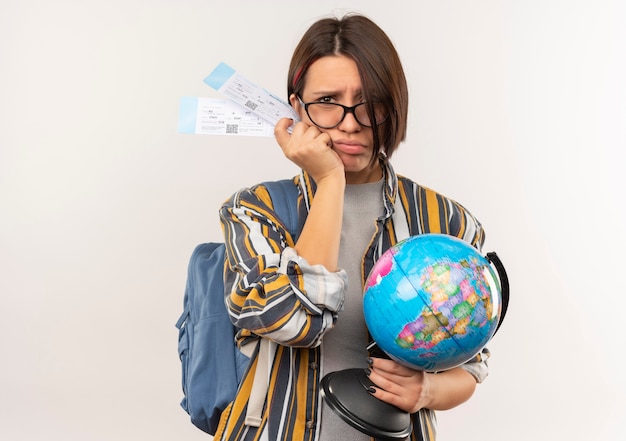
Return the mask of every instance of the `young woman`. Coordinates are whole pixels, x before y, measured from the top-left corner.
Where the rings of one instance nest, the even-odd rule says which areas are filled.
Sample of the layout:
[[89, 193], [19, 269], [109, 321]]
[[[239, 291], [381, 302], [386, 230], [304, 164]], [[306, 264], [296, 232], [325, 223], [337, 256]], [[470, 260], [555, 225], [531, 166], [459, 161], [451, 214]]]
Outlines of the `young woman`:
[[271, 340], [269, 385], [260, 420], [254, 425], [246, 424], [246, 414], [259, 352], [255, 352], [236, 399], [222, 417], [215, 440], [367, 440], [371, 438], [351, 427], [326, 407], [319, 393], [319, 381], [325, 373], [369, 364], [370, 379], [378, 386], [370, 391], [377, 398], [412, 414], [414, 440], [435, 440], [435, 411], [452, 408], [468, 400], [487, 373], [486, 352], [460, 367], [436, 374], [413, 370], [386, 359], [369, 357], [367, 352], [368, 334], [361, 309], [364, 281], [377, 258], [392, 245], [409, 236], [426, 233], [446, 233], [463, 239], [480, 249], [485, 237], [480, 223], [459, 204], [402, 176], [396, 176], [389, 160], [406, 134], [408, 95], [406, 81], [397, 52], [386, 34], [374, 22], [360, 15], [320, 19], [307, 30], [292, 56], [288, 78], [288, 99], [302, 119], [288, 131], [293, 121], [284, 118], [275, 126], [275, 137], [285, 156], [303, 170], [293, 180], [300, 192], [298, 203], [301, 228], [296, 242], [275, 214], [272, 200], [262, 184], [237, 192], [223, 206], [220, 213], [227, 246], [226, 298], [233, 323], [241, 329], [237, 337], [240, 345], [262, 339]]

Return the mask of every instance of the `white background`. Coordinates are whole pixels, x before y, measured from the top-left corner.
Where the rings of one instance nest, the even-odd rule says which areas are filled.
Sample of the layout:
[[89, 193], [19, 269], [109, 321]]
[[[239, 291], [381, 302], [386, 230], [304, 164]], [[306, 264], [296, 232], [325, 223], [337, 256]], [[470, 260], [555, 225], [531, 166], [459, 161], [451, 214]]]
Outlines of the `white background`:
[[353, 9], [371, 17], [387, 31], [401, 54], [411, 88], [410, 130], [394, 161], [397, 171], [460, 201], [481, 220], [487, 231], [486, 251], [496, 251], [506, 265], [513, 289], [508, 318], [492, 344], [491, 374], [469, 403], [440, 415], [440, 440], [623, 440], [626, 436], [626, 385], [620, 364], [624, 342], [624, 210], [626, 126], [626, 7], [624, 1], [581, 0], [295, 1], [109, 0], [105, 2], [69, 0], [1, 0], [0, 15], [0, 440], [207, 440], [179, 406], [181, 391], [175, 322], [181, 311], [188, 258], [196, 243], [221, 239], [217, 213], [220, 202], [239, 187], [296, 174], [272, 139], [177, 134], [178, 101], [182, 95], [219, 97], [201, 81], [221, 60], [282, 97], [290, 54], [307, 26], [321, 16]]

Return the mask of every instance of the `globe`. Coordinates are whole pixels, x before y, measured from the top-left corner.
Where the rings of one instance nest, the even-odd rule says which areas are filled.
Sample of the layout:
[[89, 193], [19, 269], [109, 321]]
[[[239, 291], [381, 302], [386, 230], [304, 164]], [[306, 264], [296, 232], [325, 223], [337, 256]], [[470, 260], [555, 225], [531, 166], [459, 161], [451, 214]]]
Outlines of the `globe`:
[[461, 365], [476, 356], [494, 335], [501, 317], [502, 294], [500, 280], [487, 259], [469, 244], [455, 237], [442, 234], [424, 234], [411, 237], [398, 243], [383, 254], [372, 269], [366, 281], [363, 303], [365, 321], [371, 336], [380, 348], [392, 359], [411, 368], [432, 372], [446, 370]]

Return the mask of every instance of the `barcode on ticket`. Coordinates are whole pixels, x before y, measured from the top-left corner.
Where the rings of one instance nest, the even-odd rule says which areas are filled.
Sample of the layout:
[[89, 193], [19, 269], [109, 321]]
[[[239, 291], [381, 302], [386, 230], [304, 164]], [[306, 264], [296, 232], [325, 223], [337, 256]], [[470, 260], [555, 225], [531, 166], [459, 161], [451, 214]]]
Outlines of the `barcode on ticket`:
[[254, 111], [258, 106], [259, 105], [249, 100], [245, 103], [245, 106], [249, 108]]

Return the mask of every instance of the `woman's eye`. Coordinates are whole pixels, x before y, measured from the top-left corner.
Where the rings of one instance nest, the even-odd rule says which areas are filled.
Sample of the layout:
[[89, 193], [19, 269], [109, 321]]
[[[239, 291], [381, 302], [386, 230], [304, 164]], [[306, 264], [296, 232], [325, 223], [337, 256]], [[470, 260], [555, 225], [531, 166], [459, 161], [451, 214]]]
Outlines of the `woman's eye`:
[[318, 102], [323, 103], [331, 103], [333, 102], [333, 98], [329, 96], [327, 96], [319, 98]]

